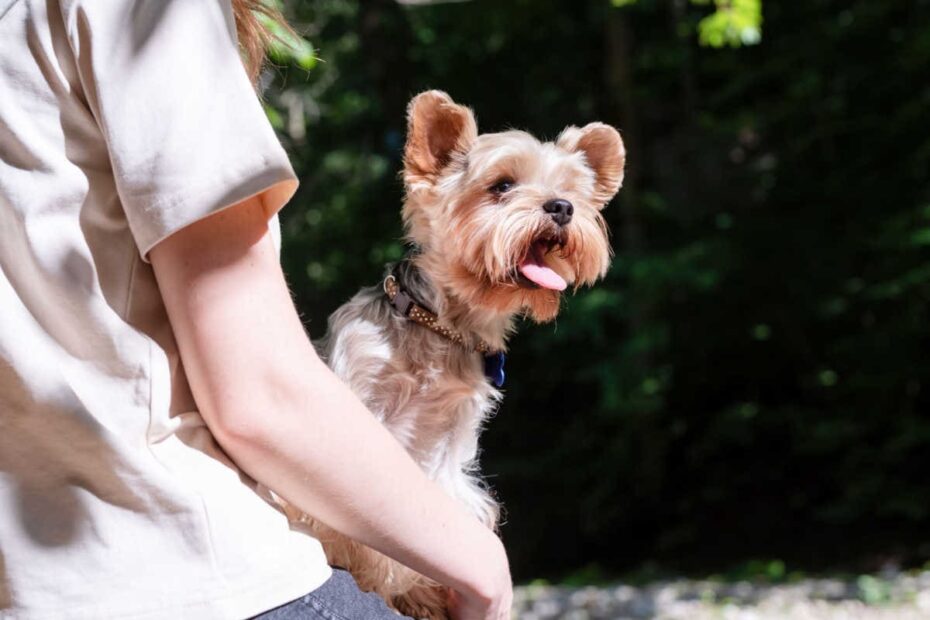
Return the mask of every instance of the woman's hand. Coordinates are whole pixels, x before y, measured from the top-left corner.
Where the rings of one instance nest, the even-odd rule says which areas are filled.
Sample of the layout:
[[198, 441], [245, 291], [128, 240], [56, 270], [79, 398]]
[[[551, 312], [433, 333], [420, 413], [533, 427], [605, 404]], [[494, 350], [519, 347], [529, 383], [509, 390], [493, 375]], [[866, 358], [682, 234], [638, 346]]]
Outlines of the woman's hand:
[[454, 590], [450, 590], [449, 603], [449, 609], [451, 620], [509, 620], [511, 616], [512, 599], [513, 595], [511, 585], [507, 584], [497, 595], [489, 599], [468, 598]]
[[452, 620], [509, 620], [511, 616], [513, 594], [512, 581], [506, 556], [503, 545], [499, 545], [497, 565], [486, 566], [483, 574], [487, 576], [486, 583], [478, 586], [477, 590], [465, 591], [450, 590], [449, 597], [449, 612]]

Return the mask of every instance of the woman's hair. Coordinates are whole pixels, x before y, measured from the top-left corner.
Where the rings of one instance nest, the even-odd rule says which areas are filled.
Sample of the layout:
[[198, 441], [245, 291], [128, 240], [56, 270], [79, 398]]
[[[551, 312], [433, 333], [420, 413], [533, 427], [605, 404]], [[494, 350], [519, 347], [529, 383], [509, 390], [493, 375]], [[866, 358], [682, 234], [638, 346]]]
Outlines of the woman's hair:
[[266, 51], [269, 45], [276, 37], [268, 25], [269, 20], [282, 28], [289, 33], [294, 33], [280, 11], [273, 5], [265, 0], [231, 0], [234, 13], [240, 49], [247, 72], [253, 83], [257, 82], [260, 73], [265, 61]]

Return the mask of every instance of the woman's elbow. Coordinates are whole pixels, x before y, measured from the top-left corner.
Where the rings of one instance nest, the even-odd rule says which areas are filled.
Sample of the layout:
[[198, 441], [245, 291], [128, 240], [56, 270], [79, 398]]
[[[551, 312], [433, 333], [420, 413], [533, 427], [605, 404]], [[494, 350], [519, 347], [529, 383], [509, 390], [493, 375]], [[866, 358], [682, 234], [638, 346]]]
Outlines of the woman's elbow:
[[279, 450], [281, 442], [304, 432], [298, 428], [312, 423], [316, 408], [309, 388], [316, 370], [309, 370], [304, 373], [279, 371], [263, 378], [245, 381], [221, 391], [219, 395], [210, 399], [210, 411], [201, 411], [211, 431], [219, 442], [235, 460], [236, 453], [261, 451], [265, 452]]

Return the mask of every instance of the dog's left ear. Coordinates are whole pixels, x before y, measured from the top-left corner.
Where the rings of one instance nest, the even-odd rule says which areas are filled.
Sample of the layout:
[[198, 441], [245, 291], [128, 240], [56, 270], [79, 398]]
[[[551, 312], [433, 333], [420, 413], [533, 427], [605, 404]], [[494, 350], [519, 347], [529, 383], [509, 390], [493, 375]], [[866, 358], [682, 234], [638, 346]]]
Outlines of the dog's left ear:
[[571, 126], [562, 131], [556, 142], [558, 146], [568, 151], [583, 153], [586, 161], [595, 173], [595, 197], [602, 207], [614, 196], [622, 185], [626, 152], [623, 142], [618, 131], [612, 127], [603, 123], [593, 122], [582, 128]]
[[436, 90], [424, 92], [413, 98], [408, 107], [408, 133], [404, 156], [405, 178], [409, 185], [424, 181], [432, 183], [450, 161], [455, 153], [467, 151], [477, 137], [477, 126], [470, 108], [456, 104], [447, 93]]

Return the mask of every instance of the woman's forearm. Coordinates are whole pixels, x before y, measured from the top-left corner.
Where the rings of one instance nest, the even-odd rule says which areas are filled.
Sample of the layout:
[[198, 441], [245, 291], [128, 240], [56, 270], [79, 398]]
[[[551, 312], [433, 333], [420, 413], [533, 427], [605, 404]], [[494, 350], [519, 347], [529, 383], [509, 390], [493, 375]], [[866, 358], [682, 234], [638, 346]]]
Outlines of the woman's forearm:
[[305, 512], [341, 532], [468, 596], [495, 597], [509, 575], [505, 555], [498, 538], [430, 481], [398, 443], [353, 394], [319, 359], [304, 331], [285, 284], [260, 204], [255, 198], [187, 227], [153, 248], [151, 258], [195, 399], [207, 424], [225, 450], [243, 470]]
[[277, 394], [272, 400], [275, 413], [219, 438], [241, 467], [293, 504], [337, 530], [396, 559], [419, 572], [456, 589], [475, 595], [489, 596], [506, 569], [505, 555], [497, 537], [444, 493], [434, 482], [428, 480], [399, 444], [329, 369], [319, 362], [300, 377], [277, 378]]

